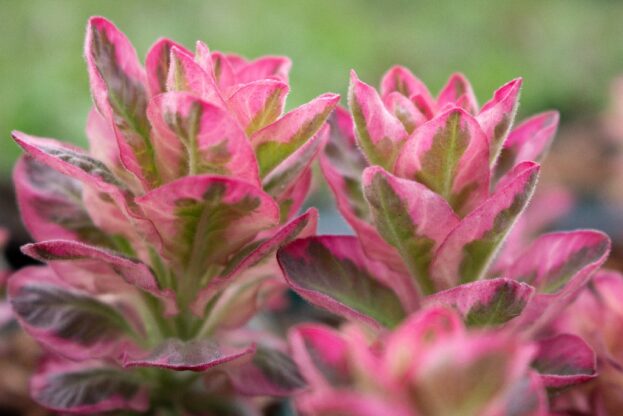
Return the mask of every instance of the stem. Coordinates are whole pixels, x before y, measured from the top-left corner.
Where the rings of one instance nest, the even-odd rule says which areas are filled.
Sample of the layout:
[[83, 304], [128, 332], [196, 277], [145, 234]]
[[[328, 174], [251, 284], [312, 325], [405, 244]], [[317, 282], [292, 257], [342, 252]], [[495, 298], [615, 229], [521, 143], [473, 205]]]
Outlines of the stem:
[[171, 335], [172, 329], [167, 321], [163, 316], [162, 305], [158, 299], [149, 293], [144, 292], [142, 295], [148, 310], [149, 317], [153, 327], [158, 331], [153, 334], [154, 341], [164, 339]]

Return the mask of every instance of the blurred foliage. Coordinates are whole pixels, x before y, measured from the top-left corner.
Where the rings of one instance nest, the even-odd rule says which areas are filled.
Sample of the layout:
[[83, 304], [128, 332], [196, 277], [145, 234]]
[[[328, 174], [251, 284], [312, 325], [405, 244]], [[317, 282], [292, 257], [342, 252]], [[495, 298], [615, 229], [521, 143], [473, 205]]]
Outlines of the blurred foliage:
[[263, 54], [286, 54], [293, 58], [291, 108], [325, 91], [346, 92], [349, 69], [354, 67], [362, 79], [375, 85], [383, 72], [394, 63], [406, 64], [436, 92], [452, 71], [462, 70], [471, 80], [482, 103], [489, 98], [494, 88], [517, 75], [525, 78], [521, 111], [525, 114], [553, 107], [561, 110], [567, 119], [597, 112], [605, 98], [609, 80], [623, 68], [623, 1], [539, 0], [508, 1], [488, 0], [459, 2], [451, 0], [424, 1], [320, 0], [307, 1], [277, 0], [249, 1], [150, 0], [138, 1], [34, 0], [24, 1], [0, 0], [0, 128], [3, 138], [0, 147], [0, 173], [7, 173], [18, 151], [7, 136], [11, 129], [84, 143], [83, 125], [90, 103], [85, 66], [82, 56], [83, 31], [89, 15], [103, 15], [113, 20], [134, 41], [140, 56], [144, 56], [150, 44], [159, 36], [170, 37], [192, 48], [196, 39], [204, 40], [214, 49], [236, 52], [251, 57]]

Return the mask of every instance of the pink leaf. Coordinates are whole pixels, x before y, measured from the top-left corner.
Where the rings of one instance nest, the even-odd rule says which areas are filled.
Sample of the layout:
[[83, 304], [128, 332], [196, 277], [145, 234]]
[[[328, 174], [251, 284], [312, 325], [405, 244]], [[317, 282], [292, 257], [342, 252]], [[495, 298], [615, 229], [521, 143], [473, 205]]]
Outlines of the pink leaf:
[[330, 119], [330, 138], [325, 151], [320, 158], [320, 164], [325, 178], [336, 200], [337, 207], [340, 213], [357, 234], [367, 255], [374, 259], [384, 262], [394, 269], [406, 273], [407, 271], [400, 256], [394, 248], [385, 242], [371, 224], [372, 218], [362, 190], [361, 177], [368, 164], [364, 156], [357, 145], [354, 136], [352, 119], [346, 110], [338, 107]]
[[415, 76], [406, 68], [402, 66], [394, 66], [387, 71], [383, 76], [381, 81], [380, 92], [383, 99], [393, 92], [397, 92], [406, 97], [409, 98], [415, 95], [420, 95], [431, 107], [434, 101], [428, 89], [424, 83]]
[[347, 318], [359, 320], [377, 328], [382, 326], [393, 327], [403, 319], [405, 312], [397, 295], [387, 287], [387, 279], [393, 278], [392, 273], [381, 264], [370, 260], [363, 252], [356, 238], [348, 236], [324, 236], [296, 240], [278, 251], [277, 258], [290, 287], [311, 303]]
[[453, 229], [436, 253], [435, 258], [431, 266], [431, 274], [439, 290], [452, 287], [459, 283], [463, 283], [481, 279], [514, 223], [529, 201], [534, 189], [540, 165], [530, 162], [525, 162], [518, 165], [502, 179], [493, 195], [463, 219], [458, 226]]
[[223, 99], [220, 94], [211, 75], [207, 72], [194, 60], [192, 56], [174, 46], [171, 48], [170, 67], [166, 85], [167, 91], [172, 92], [176, 91], [181, 92], [188, 92], [194, 94], [200, 98], [219, 104], [223, 103]]
[[260, 169], [260, 175], [263, 179], [282, 162], [318, 132], [339, 101], [339, 95], [333, 94], [324, 94], [309, 102], [289, 112], [279, 119], [271, 124], [258, 131], [250, 138], [255, 150]]
[[216, 265], [225, 263], [226, 259], [254, 239], [258, 232], [272, 227], [278, 223], [279, 213], [276, 203], [266, 194], [256, 187], [246, 182], [221, 176], [204, 175], [184, 177], [154, 190], [136, 199], [136, 203], [140, 206], [147, 217], [152, 220], [161, 235], [168, 236], [164, 243], [164, 255], [184, 278], [198, 281], [208, 270]]
[[412, 101], [398, 92], [393, 92], [384, 97], [383, 101], [388, 110], [397, 118], [399, 119], [406, 131], [410, 134], [418, 127], [428, 121], [428, 117], [423, 114]]
[[394, 169], [397, 176], [417, 180], [446, 199], [456, 212], [463, 214], [469, 212], [487, 197], [489, 188], [490, 175], [488, 166], [489, 146], [486, 138], [475, 119], [462, 109], [455, 107], [439, 115], [416, 130], [406, 143], [397, 160]]
[[106, 412], [128, 410], [144, 413], [149, 408], [149, 399], [146, 391], [140, 380], [133, 375], [99, 361], [73, 362], [56, 359], [48, 359], [39, 368], [37, 372], [31, 379], [30, 387], [32, 398], [38, 403], [46, 408], [60, 413], [95, 414]]
[[446, 84], [441, 90], [437, 99], [437, 111], [443, 111], [446, 106], [458, 106], [463, 108], [468, 112], [473, 115], [477, 113], [478, 109], [477, 99], [476, 98], [471, 85], [465, 76], [459, 73], [454, 73], [448, 80]]
[[596, 359], [594, 351], [579, 337], [569, 334], [561, 334], [553, 337], [541, 340], [538, 343], [539, 349], [533, 365], [539, 372], [544, 385], [550, 388], [560, 388], [589, 381], [597, 376], [596, 371]]
[[158, 164], [163, 177], [168, 181], [190, 174], [210, 173], [236, 177], [259, 185], [258, 169], [253, 150], [244, 133], [234, 119], [225, 110], [188, 93], [172, 92], [159, 95], [153, 98], [148, 108], [148, 116], [156, 133], [155, 148], [156, 146]]
[[461, 285], [435, 294], [427, 297], [425, 301], [425, 305], [440, 305], [452, 307], [459, 312], [468, 326], [489, 327], [503, 324], [520, 315], [534, 294], [534, 288], [526, 284], [505, 278], [484, 280]]
[[310, 167], [301, 174], [293, 185], [284, 193], [278, 196], [277, 200], [280, 210], [280, 223], [283, 223], [294, 217], [300, 211], [303, 206], [312, 186], [313, 174], [312, 168]]
[[537, 331], [552, 320], [573, 300], [588, 281], [591, 276], [605, 261], [610, 251], [610, 239], [604, 234], [598, 231], [580, 230], [576, 231], [552, 233], [541, 236], [518, 257], [515, 263], [508, 268], [508, 275], [516, 280], [525, 282], [534, 286], [537, 290], [537, 294], [527, 308], [518, 325], [533, 333]]
[[288, 337], [293, 359], [297, 364], [303, 376], [314, 389], [323, 388], [329, 388], [348, 383], [350, 379], [348, 365], [348, 346], [346, 342], [337, 331], [320, 325], [312, 324], [303, 324], [290, 330]]
[[556, 111], [551, 111], [536, 115], [524, 121], [512, 130], [504, 144], [503, 148], [497, 163], [496, 170], [499, 175], [518, 163], [524, 161], [529, 160], [539, 162], [543, 160], [549, 149], [557, 130], [559, 119], [559, 115]]
[[133, 47], [127, 38], [112, 23], [101, 17], [94, 17], [89, 20], [85, 45], [85, 52], [92, 94], [98, 110], [114, 129], [120, 158], [124, 166], [139, 178], [147, 188], [158, 181], [158, 174], [154, 167], [153, 152], [149, 135], [149, 126], [145, 113], [148, 97], [145, 84], [146, 80], [145, 73], [139, 62]]
[[435, 290], [429, 278], [429, 267], [433, 259], [433, 254], [453, 228], [459, 224], [459, 219], [444, 199], [424, 186], [414, 181], [397, 178], [378, 166], [366, 168], [363, 175], [363, 189], [377, 230], [387, 243], [396, 248], [416, 282], [421, 294], [430, 294]]
[[398, 118], [394, 117], [387, 109], [377, 92], [370, 86], [360, 81], [355, 72], [351, 70], [351, 79], [348, 96], [349, 105], [354, 122], [358, 141], [364, 153], [371, 164], [378, 165], [390, 170], [407, 137], [407, 132]]
[[161, 38], [149, 49], [146, 57], [145, 66], [147, 77], [147, 82], [151, 97], [166, 91], [166, 85], [171, 62], [171, 51], [173, 47], [192, 57], [192, 52], [187, 50], [181, 45], [169, 39]]
[[105, 246], [112, 244], [108, 236], [93, 223], [82, 201], [82, 184], [71, 177], [60, 173], [28, 156], [23, 156], [18, 161], [15, 167], [13, 177], [16, 196], [23, 222], [33, 238], [38, 241], [54, 238], [65, 238]]
[[[119, 148], [113, 127], [94, 107], [90, 111], [87, 119], [86, 132], [89, 144], [89, 150], [90, 154], [97, 155], [98, 159], [102, 161], [114, 172], [118, 175], [120, 174], [131, 175], [131, 172], [126, 171], [120, 159]], [[129, 179], [135, 179], [130, 176]]]
[[[55, 140], [30, 136], [20, 132], [13, 132], [13, 138], [30, 156], [60, 173], [76, 179], [84, 183], [85, 187], [84, 192], [89, 192], [89, 196], [85, 195], [85, 205], [91, 217], [98, 226], [114, 234], [121, 234], [126, 236], [131, 240], [136, 238], [134, 230], [127, 226], [134, 224], [138, 226], [141, 232], [149, 238], [151, 243], [157, 246], [161, 243], [152, 223], [144, 218], [132, 208], [129, 193], [119, 181], [102, 162], [87, 155], [82, 149], [61, 143]], [[112, 228], [104, 226], [113, 224]]]
[[[264, 190], [276, 199], [280, 199], [284, 195], [300, 182], [301, 177], [309, 170], [312, 163], [316, 157], [323, 149], [329, 137], [329, 126], [325, 125], [317, 134], [312, 137], [283, 161], [271, 172], [262, 180]], [[306, 192], [303, 197], [307, 196]]]
[[255, 345], [239, 348], [221, 346], [215, 342], [207, 339], [184, 341], [177, 339], [167, 339], [146, 354], [124, 356], [122, 362], [124, 368], [145, 367], [154, 367], [169, 370], [202, 372], [226, 363], [234, 361], [254, 353]]
[[237, 392], [246, 395], [265, 395], [277, 397], [288, 397], [298, 392], [306, 386], [305, 380], [302, 377], [295, 363], [291, 360], [289, 356], [279, 350], [258, 346], [251, 361], [240, 366], [229, 368], [227, 372]]
[[253, 248], [249, 251], [242, 249], [240, 253], [230, 260], [227, 266], [213, 283], [202, 289], [197, 296], [191, 307], [197, 316], [203, 316], [205, 313], [205, 308], [210, 299], [221, 289], [227, 285], [231, 284], [231, 279], [235, 278], [246, 270], [253, 267], [273, 254], [279, 248], [289, 243], [297, 237], [306, 237], [315, 234], [318, 217], [318, 212], [313, 208], [311, 208], [302, 215], [292, 220], [288, 223], [280, 227], [273, 235], [257, 244], [253, 244]]
[[[274, 79], [286, 82], [288, 81], [288, 74], [292, 64], [290, 58], [279, 56], [264, 56], [255, 60], [241, 63], [235, 67], [236, 78], [238, 83], [247, 83], [263, 79]], [[229, 60], [231, 66], [231, 56], [228, 56]]]
[[107, 284], [114, 285], [112, 281], [116, 278], [120, 278], [127, 283], [147, 292], [165, 301], [167, 315], [176, 314], [175, 295], [170, 289], [163, 290], [148, 266], [140, 261], [108, 250], [69, 240], [49, 240], [42, 242], [23, 246], [22, 251], [27, 255], [41, 261], [46, 262], [62, 277], [64, 268], [55, 268], [56, 263], [71, 263], [73, 273], [85, 273], [84, 280], [90, 272], [103, 280], [108, 280]]
[[252, 82], [241, 86], [227, 99], [228, 108], [235, 114], [239, 122], [247, 135], [251, 135], [279, 118], [284, 110], [286, 97], [289, 91], [289, 87], [285, 82], [267, 79]]
[[109, 304], [102, 299], [81, 290], [75, 289], [57, 277], [49, 267], [30, 267], [19, 270], [9, 281], [8, 292], [15, 315], [24, 329], [37, 340], [57, 353], [76, 360], [83, 360], [89, 358], [108, 357], [115, 358], [121, 351], [134, 347], [133, 337], [137, 341], [137, 330], [128, 318], [134, 311], [126, 307], [124, 311], [117, 305]]
[[518, 105], [519, 94], [522, 82], [522, 78], [518, 78], [509, 82], [496, 90], [492, 99], [484, 105], [477, 117], [477, 119], [486, 135], [490, 145], [490, 156], [491, 164], [495, 163], [502, 148], [513, 123]]
[[197, 43], [197, 54], [199, 58], [199, 62], [202, 63], [205, 70], [212, 73], [224, 97], [222, 98], [227, 98], [235, 89], [238, 84], [234, 70], [228, 57], [217, 51], [210, 53], [210, 60], [206, 59], [208, 54], [207, 47], [201, 43]]
[[[536, 240], [520, 254], [515, 262], [507, 269], [507, 274], [514, 279], [536, 286], [537, 292], [555, 294], [565, 290], [574, 292], [585, 284], [588, 276], [584, 269], [596, 270], [605, 260], [610, 249], [610, 240], [603, 232], [589, 230], [576, 230], [578, 231], [558, 232], [543, 235]], [[580, 275], [584, 276], [576, 282], [576, 280]]]

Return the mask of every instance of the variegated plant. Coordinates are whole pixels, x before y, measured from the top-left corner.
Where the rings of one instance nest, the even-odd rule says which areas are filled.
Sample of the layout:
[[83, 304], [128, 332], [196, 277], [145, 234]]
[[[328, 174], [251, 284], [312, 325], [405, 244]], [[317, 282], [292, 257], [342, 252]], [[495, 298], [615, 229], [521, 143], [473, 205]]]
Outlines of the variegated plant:
[[127, 38], [110, 22], [97, 16], [88, 22], [85, 53], [94, 105], [87, 123], [89, 151], [54, 140], [15, 132], [13, 137], [26, 153], [15, 168], [14, 181], [23, 220], [36, 242], [23, 247], [24, 252], [48, 265], [24, 268], [9, 280], [9, 294], [15, 312], [23, 327], [51, 352], [32, 381], [32, 396], [42, 405], [61, 412], [92, 413], [124, 409], [139, 411], [170, 409], [186, 413], [237, 414], [249, 406], [234, 393], [284, 395], [303, 385], [294, 364], [280, 351], [281, 343], [241, 327], [263, 306], [282, 291], [273, 251], [285, 242], [314, 233], [318, 213], [312, 209], [296, 217], [311, 184], [310, 164], [326, 142], [328, 127], [323, 125], [340, 98], [326, 93], [284, 115], [290, 59], [266, 56], [252, 61], [210, 50], [198, 41], [195, 54], [167, 39], [159, 40], [148, 52], [144, 68]]
[[[603, 270], [598, 272], [587, 286], [582, 291], [576, 300], [567, 307], [557, 318], [553, 325], [554, 331], [567, 332], [583, 338], [595, 350], [599, 376], [586, 385], [564, 392], [557, 397], [554, 403], [554, 409], [562, 414], [587, 414], [603, 416], [616, 415], [623, 407], [623, 340], [621, 336], [623, 329], [623, 275], [617, 271]], [[560, 342], [557, 348], [560, 353], [574, 348], [573, 344]]]
[[[405, 68], [395, 66], [383, 77], [380, 94], [352, 73], [349, 95], [350, 114], [339, 108], [331, 120], [331, 137], [321, 160], [322, 170], [334, 194], [340, 212], [354, 230], [357, 236], [325, 236], [302, 238], [280, 249], [277, 256], [289, 285], [309, 302], [349, 319], [363, 322], [381, 332], [399, 326], [410, 314], [426, 306], [443, 305], [456, 309], [469, 327], [505, 328], [528, 340], [548, 342], [547, 336], [565, 336], [541, 332], [584, 285], [606, 258], [611, 244], [603, 233], [589, 230], [549, 233], [524, 246], [519, 234], [510, 238], [511, 245], [504, 250], [504, 242], [529, 201], [537, 180], [539, 165], [557, 129], [558, 115], [554, 111], [536, 115], [513, 128], [521, 80], [510, 81], [495, 92], [492, 98], [480, 110], [468, 81], [462, 75], [453, 75], [435, 100], [424, 84]], [[556, 388], [586, 380], [595, 373], [592, 368], [568, 366], [564, 373], [549, 373], [560, 368], [542, 367], [542, 380], [547, 387]], [[588, 348], [578, 337], [576, 351], [582, 355]], [[547, 357], [548, 343], [537, 357]], [[521, 234], [526, 230], [525, 224], [514, 232]], [[578, 357], [566, 356], [570, 363]]]
[[480, 331], [468, 330], [456, 312], [442, 307], [431, 307], [412, 315], [393, 331], [373, 339], [359, 327], [350, 325], [339, 332], [321, 325], [305, 324], [294, 328], [289, 335], [293, 357], [312, 388], [296, 397], [297, 406], [304, 415], [319, 416], [355, 415], [360, 416], [394, 415], [399, 416], [443, 416], [447, 415], [478, 416], [514, 415], [518, 416], [545, 415], [547, 410], [546, 394], [541, 380], [530, 364], [538, 353], [538, 346], [515, 337], [512, 333], [494, 330]]

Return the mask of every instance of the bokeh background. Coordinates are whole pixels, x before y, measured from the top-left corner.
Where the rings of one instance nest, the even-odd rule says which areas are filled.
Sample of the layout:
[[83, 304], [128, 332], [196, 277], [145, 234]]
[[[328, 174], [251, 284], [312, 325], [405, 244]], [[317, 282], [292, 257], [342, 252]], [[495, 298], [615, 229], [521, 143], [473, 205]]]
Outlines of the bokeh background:
[[[595, 184], [603, 184], [604, 164], [600, 157], [613, 151], [606, 142], [604, 149], [594, 125], [608, 107], [610, 81], [623, 70], [623, 0], [530, 0], [514, 1], [482, 0], [459, 2], [450, 0], [424, 1], [321, 0], [307, 1], [276, 0], [248, 1], [151, 0], [139, 1], [32, 0], [26, 1], [0, 0], [0, 183], [6, 196], [0, 202], [3, 211], [11, 210], [9, 174], [19, 150], [9, 138], [10, 129], [16, 129], [85, 144], [84, 124], [90, 101], [82, 45], [86, 20], [91, 15], [103, 15], [113, 20], [132, 39], [141, 57], [158, 36], [170, 37], [192, 48], [196, 39], [204, 40], [214, 49], [233, 51], [251, 57], [263, 54], [283, 54], [291, 56], [294, 62], [288, 107], [296, 106], [325, 91], [346, 93], [349, 69], [354, 68], [363, 80], [376, 84], [384, 71], [396, 62], [408, 66], [436, 92], [453, 71], [462, 71], [469, 77], [481, 102], [485, 102], [496, 87], [517, 76], [525, 77], [519, 117], [552, 108], [561, 110], [563, 128], [558, 141], [573, 143], [562, 161], [553, 161], [554, 175], [571, 181], [584, 197], [592, 193]], [[578, 212], [582, 225], [609, 225], [611, 221], [595, 213], [600, 207], [590, 203], [590, 209]], [[7, 212], [0, 221], [16, 230], [16, 217]], [[343, 227], [330, 221], [322, 224], [325, 229]], [[568, 162], [575, 148], [581, 159]], [[321, 193], [317, 203], [327, 203]], [[590, 174], [588, 181], [579, 174]]]
[[285, 54], [292, 57], [294, 64], [291, 75], [292, 91], [288, 105], [295, 106], [325, 91], [344, 93], [347, 87], [349, 69], [355, 68], [362, 79], [374, 84], [391, 64], [399, 63], [409, 66], [436, 92], [452, 71], [462, 71], [469, 77], [482, 103], [489, 98], [493, 89], [510, 79], [521, 75], [525, 79], [520, 114], [528, 114], [548, 108], [559, 108], [565, 121], [597, 113], [605, 104], [609, 80], [623, 70], [623, 1], [533, 0], [512, 1], [486, 0], [463, 2], [437, 0], [429, 1], [316, 0], [312, 1], [272, 0], [255, 1], [233, 0], [222, 1], [160, 0], [135, 1], [35, 0], [22, 1], [0, 0], [0, 128], [3, 138], [0, 144], [0, 171], [7, 175], [18, 152], [6, 135], [12, 128], [37, 134], [84, 142], [83, 127], [90, 101], [82, 47], [86, 19], [91, 15], [103, 15], [113, 20], [132, 39], [141, 57], [158, 36], [170, 37], [192, 48], [196, 39], [205, 40], [211, 48], [239, 53], [251, 57], [263, 54]]
[[[142, 57], [158, 36], [170, 37], [192, 48], [198, 38], [208, 43], [211, 48], [254, 57], [264, 54], [282, 54], [292, 56], [290, 109], [325, 91], [346, 94], [349, 70], [354, 67], [362, 79], [374, 85], [391, 65], [399, 63], [410, 67], [434, 92], [439, 90], [453, 71], [461, 71], [469, 77], [481, 102], [487, 101], [496, 87], [517, 76], [525, 78], [518, 118], [551, 108], [558, 109], [563, 117], [557, 144], [547, 162], [544, 179], [563, 184], [576, 193], [576, 209], [557, 226], [565, 228], [577, 226], [598, 227], [623, 236], [623, 185], [620, 150], [623, 139], [607, 127], [606, 118], [614, 112], [611, 83], [623, 70], [623, 0], [528, 0], [516, 1], [480, 0], [461, 2], [450, 0], [424, 1], [320, 0], [308, 1], [274, 0], [252, 1], [147, 0], [141, 1], [30, 0], [26, 1], [0, 0], [0, 225], [8, 226], [19, 243], [27, 238], [20, 227], [11, 196], [10, 172], [19, 151], [8, 134], [13, 129], [85, 144], [84, 125], [90, 102], [82, 45], [87, 17], [100, 14], [111, 19], [130, 37]], [[332, 210], [327, 192], [319, 191], [311, 202], [324, 208], [321, 231], [349, 232]]]
[[[0, 0], [0, 225], [11, 229], [12, 239], [7, 252], [11, 266], [18, 267], [26, 260], [19, 256], [19, 245], [29, 240], [19, 221], [12, 194], [10, 172], [19, 150], [9, 137], [11, 129], [85, 144], [84, 123], [91, 103], [82, 48], [86, 19], [93, 14], [109, 17], [130, 37], [142, 57], [158, 36], [170, 37], [192, 48], [198, 38], [208, 43], [211, 48], [254, 57], [265, 54], [284, 54], [293, 58], [289, 109], [327, 91], [346, 94], [349, 70], [354, 67], [362, 80], [376, 85], [384, 71], [396, 63], [408, 66], [436, 93], [454, 70], [468, 75], [482, 104], [487, 101], [496, 87], [517, 76], [525, 78], [518, 119], [540, 111], [557, 108], [561, 113], [561, 127], [556, 143], [545, 164], [543, 186], [562, 186], [574, 196], [574, 208], [554, 226], [558, 228], [593, 227], [607, 231], [615, 240], [614, 262], [622, 258], [623, 220], [623, 82], [615, 94], [612, 81], [623, 72], [623, 0], [533, 0], [511, 1], [318, 0], [308, 1], [278, 0], [221, 0], [211, 1], [189, 0]], [[331, 198], [320, 184], [310, 204], [321, 207], [321, 233], [349, 232], [332, 207]], [[15, 358], [12, 363], [0, 362], [0, 379], [11, 380], [11, 386], [0, 385], [0, 393], [14, 389], [14, 396], [0, 397], [0, 402], [14, 405], [25, 389], [26, 377]], [[17, 344], [14, 350], [26, 356], [30, 350]]]

